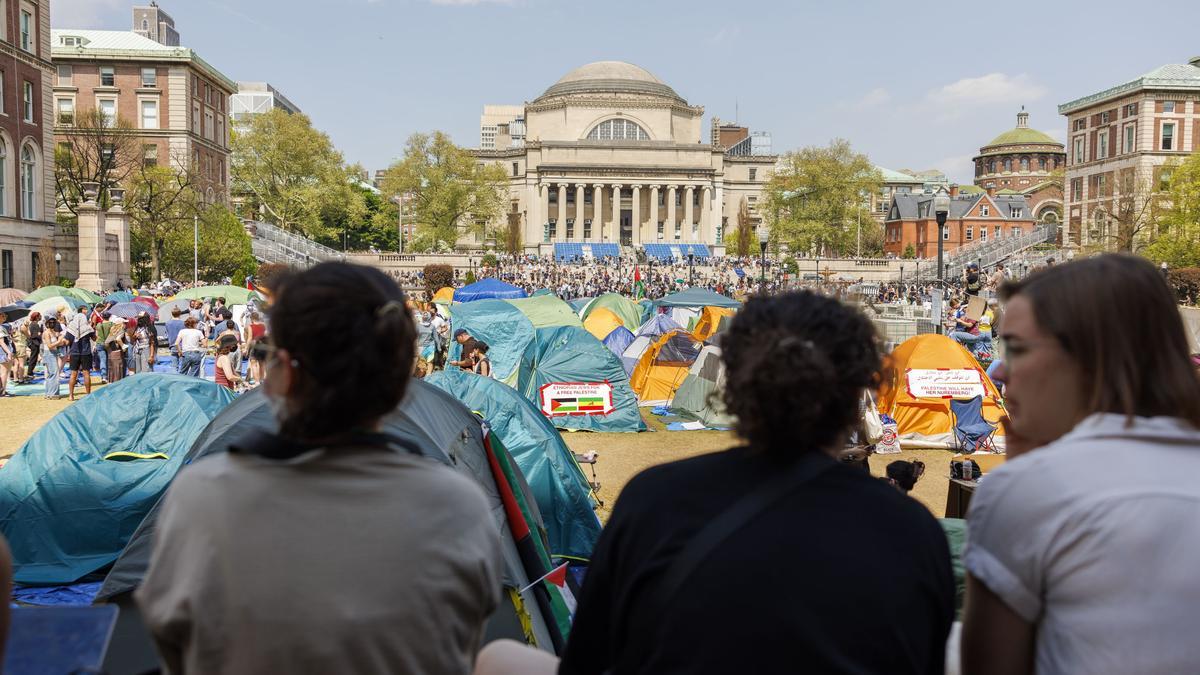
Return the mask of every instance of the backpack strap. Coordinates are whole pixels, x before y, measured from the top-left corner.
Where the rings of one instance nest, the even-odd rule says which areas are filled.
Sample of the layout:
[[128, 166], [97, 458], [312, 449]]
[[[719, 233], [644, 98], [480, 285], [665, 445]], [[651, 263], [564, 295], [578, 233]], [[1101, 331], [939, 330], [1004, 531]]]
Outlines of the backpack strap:
[[736, 501], [692, 536], [667, 569], [655, 599], [657, 611], [665, 613], [675, 596], [698, 567], [727, 538], [784, 497], [838, 463], [835, 459], [816, 450], [805, 453], [790, 466], [775, 474], [762, 484]]

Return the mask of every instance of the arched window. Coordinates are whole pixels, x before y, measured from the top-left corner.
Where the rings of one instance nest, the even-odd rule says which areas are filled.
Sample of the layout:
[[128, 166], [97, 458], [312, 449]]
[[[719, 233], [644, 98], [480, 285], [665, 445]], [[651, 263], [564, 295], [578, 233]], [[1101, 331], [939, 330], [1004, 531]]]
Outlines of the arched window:
[[31, 145], [25, 144], [22, 149], [20, 158], [21, 164], [20, 178], [21, 200], [21, 217], [27, 220], [33, 220], [37, 219], [36, 204], [36, 157]]
[[1003, 160], [1003, 169], [1006, 173], [1012, 171], [1012, 161], [1009, 157]]
[[8, 157], [7, 152], [7, 143], [2, 139], [0, 139], [0, 216], [4, 216], [8, 215], [7, 206], [8, 197], [7, 192], [7, 161]]
[[590, 140], [632, 140], [647, 141], [651, 138], [639, 125], [629, 120], [621, 119], [611, 119], [600, 123], [589, 132], [586, 138]]
[[144, 31], [148, 31], [149, 27], [148, 20], [144, 19], [142, 20], [141, 29]]
[[995, 160], [988, 160], [987, 165], [987, 174], [991, 174], [995, 173]]
[[1030, 167], [1030, 160], [1026, 157], [1022, 157], [1020, 160], [1020, 170], [1025, 172], [1029, 171]]

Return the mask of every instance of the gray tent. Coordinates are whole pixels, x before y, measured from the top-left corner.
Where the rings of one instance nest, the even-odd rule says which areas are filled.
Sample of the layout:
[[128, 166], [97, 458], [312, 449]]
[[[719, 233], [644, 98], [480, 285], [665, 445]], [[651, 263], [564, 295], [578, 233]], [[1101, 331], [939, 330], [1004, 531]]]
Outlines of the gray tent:
[[[402, 405], [386, 419], [382, 430], [413, 442], [427, 456], [438, 460], [474, 479], [487, 496], [493, 517], [501, 532], [504, 560], [504, 584], [506, 588], [524, 588], [530, 580], [522, 564], [486, 454], [480, 420], [450, 394], [414, 378]], [[96, 601], [115, 603], [122, 609], [104, 670], [112, 673], [143, 672], [157, 666], [157, 656], [130, 596], [145, 575], [153, 546], [154, 527], [161, 501], [149, 512], [108, 574]], [[191, 447], [184, 465], [210, 454], [226, 451], [230, 443], [253, 430], [273, 430], [276, 424], [260, 388], [239, 397], [210, 422]], [[513, 606], [510, 594], [505, 591], [500, 607], [489, 622], [484, 642], [503, 637], [525, 641], [519, 611], [526, 612], [538, 647], [553, 651], [547, 620], [535, 602], [524, 602], [520, 610]], [[520, 487], [537, 520], [538, 530], [543, 530], [535, 501], [521, 476]]]
[[687, 376], [677, 391], [671, 405], [672, 411], [682, 416], [694, 418], [709, 427], [732, 427], [735, 419], [727, 412], [722, 398], [725, 384], [725, 371], [719, 346], [708, 344], [703, 348], [691, 367]]

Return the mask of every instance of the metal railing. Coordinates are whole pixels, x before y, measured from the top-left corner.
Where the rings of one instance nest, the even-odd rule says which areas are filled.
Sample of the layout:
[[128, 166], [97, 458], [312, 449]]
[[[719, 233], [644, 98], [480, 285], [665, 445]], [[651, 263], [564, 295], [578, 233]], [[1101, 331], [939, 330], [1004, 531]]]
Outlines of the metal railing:
[[258, 221], [250, 221], [245, 224], [251, 236], [253, 254], [259, 261], [306, 267], [325, 261], [344, 259], [342, 253], [301, 236], [283, 230], [272, 224]]
[[[978, 263], [983, 269], [1007, 260], [1019, 253], [1047, 242], [1055, 233], [1057, 224], [1049, 223], [1036, 224], [1032, 230], [1019, 236], [977, 241], [957, 248], [944, 254], [944, 263], [946, 267], [945, 278], [950, 279], [960, 277], [968, 263]], [[913, 275], [918, 279], [937, 279], [937, 263], [931, 260], [926, 269], [918, 269], [919, 276]]]

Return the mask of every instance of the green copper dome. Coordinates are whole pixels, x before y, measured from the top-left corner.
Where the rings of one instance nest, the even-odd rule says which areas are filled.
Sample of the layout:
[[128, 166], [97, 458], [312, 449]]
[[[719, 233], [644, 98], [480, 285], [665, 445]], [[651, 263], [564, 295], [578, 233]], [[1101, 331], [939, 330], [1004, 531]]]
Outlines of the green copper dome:
[[1026, 144], [1045, 144], [1062, 145], [1057, 140], [1042, 132], [1029, 128], [1022, 128], [1018, 127], [1001, 134], [991, 141], [985, 147], [1005, 145]]

